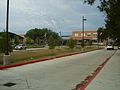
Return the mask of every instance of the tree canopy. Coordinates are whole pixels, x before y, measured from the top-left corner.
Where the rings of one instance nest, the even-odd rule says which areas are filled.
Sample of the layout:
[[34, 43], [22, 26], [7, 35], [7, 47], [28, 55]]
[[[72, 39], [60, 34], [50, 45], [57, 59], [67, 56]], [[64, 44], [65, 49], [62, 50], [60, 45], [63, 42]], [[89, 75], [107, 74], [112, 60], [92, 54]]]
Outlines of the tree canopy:
[[[0, 53], [5, 53], [6, 49], [6, 39], [7, 41], [6, 37], [6, 33], [5, 32], [1, 32], [3, 33], [0, 33]], [[11, 52], [13, 51], [11, 39], [10, 41], [10, 37], [7, 38], [9, 38], [8, 45], [8, 51]]]
[[99, 42], [105, 40], [109, 37], [108, 36], [107, 30], [102, 27], [100, 27], [100, 29], [99, 27], [97, 31], [98, 37], [97, 35], [98, 41]]
[[[33, 40], [33, 43], [42, 44], [44, 44], [48, 43], [48, 40], [52, 34], [52, 38], [53, 37], [55, 41], [58, 41], [60, 37], [59, 37], [58, 33], [54, 32], [51, 30], [47, 28], [41, 28], [43, 29], [34, 28], [36, 29], [31, 29], [28, 31], [27, 32], [25, 36], [26, 37]], [[30, 40], [29, 39], [29, 41], [30, 41]], [[40, 42], [41, 42], [42, 43], [40, 43]], [[57, 43], [56, 42], [56, 44], [57, 44]]]
[[[117, 41], [117, 43], [118, 41], [120, 45], [120, 0], [98, 0], [100, 1], [100, 5], [98, 7], [100, 11], [105, 13], [106, 14], [105, 23], [105, 30], [108, 34], [108, 37], [112, 39]], [[92, 5], [97, 0], [84, 0], [84, 2]]]

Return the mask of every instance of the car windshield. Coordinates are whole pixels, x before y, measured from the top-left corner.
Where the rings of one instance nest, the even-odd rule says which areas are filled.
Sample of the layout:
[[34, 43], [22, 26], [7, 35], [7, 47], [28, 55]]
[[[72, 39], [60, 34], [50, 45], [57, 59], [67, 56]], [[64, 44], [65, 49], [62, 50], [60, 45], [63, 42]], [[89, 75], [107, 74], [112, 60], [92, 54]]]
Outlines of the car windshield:
[[108, 46], [112, 46], [114, 45], [108, 44]]
[[18, 44], [20, 45], [16, 45], [19, 46], [25, 46], [22, 44]]

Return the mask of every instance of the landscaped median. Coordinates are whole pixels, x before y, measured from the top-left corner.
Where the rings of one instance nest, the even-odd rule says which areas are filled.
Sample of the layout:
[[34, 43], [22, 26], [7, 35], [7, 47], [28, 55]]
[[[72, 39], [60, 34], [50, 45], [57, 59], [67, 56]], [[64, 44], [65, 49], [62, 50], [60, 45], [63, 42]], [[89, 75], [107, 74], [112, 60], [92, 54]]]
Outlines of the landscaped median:
[[[70, 49], [65, 47], [63, 48], [58, 48], [53, 50], [47, 49], [42, 49], [27, 51], [28, 50], [23, 50], [11, 53], [11, 63], [10, 65], [2, 66], [2, 65], [1, 63], [0, 69], [5, 69], [7, 68], [19, 66], [32, 63], [44, 61], [48, 60], [52, 60], [54, 58], [58, 58], [68, 56], [77, 54], [82, 53], [84, 53], [80, 50], [82, 49], [78, 47], [79, 48]], [[86, 52], [96, 50], [99, 48], [95, 47], [86, 47], [84, 52]]]

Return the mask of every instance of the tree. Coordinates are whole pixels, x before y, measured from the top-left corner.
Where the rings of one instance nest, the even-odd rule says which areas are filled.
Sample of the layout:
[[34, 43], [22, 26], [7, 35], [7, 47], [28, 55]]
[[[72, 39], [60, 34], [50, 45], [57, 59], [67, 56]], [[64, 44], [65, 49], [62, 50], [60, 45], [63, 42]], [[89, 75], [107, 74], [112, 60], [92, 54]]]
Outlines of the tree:
[[25, 40], [26, 44], [32, 44], [33, 40], [31, 38], [27, 37], [26, 38], [26, 42]]
[[13, 43], [18, 44], [19, 44], [19, 37], [17, 36], [14, 37], [15, 42]]
[[35, 41], [35, 44], [36, 42], [39, 46], [41, 42], [40, 38], [37, 37]]
[[87, 3], [91, 5], [97, 0], [84, 0], [84, 3]]
[[91, 46], [92, 46], [92, 40], [89, 40], [88, 44]]
[[82, 49], [85, 45], [85, 43], [82, 39], [81, 44]]
[[101, 40], [102, 42], [108, 38], [108, 32], [107, 31], [109, 30], [107, 30], [102, 27], [98, 28], [97, 32], [98, 36], [97, 34], [98, 42], [98, 44]]
[[54, 37], [51, 35], [48, 40], [48, 43], [49, 49], [54, 49], [56, 45], [56, 43], [54, 42], [56, 42]]
[[[98, 0], [100, 1], [100, 5], [98, 7], [100, 11], [105, 13], [106, 15], [106, 19], [105, 20], [106, 24], [105, 25], [105, 30], [107, 31], [108, 37], [114, 40], [119, 41], [120, 39], [120, 0]], [[84, 0], [84, 2], [92, 5], [97, 0]]]
[[56, 41], [56, 46], [58, 46], [62, 45], [62, 42], [61, 37], [58, 37]]
[[36, 38], [38, 38], [43, 39], [44, 37], [44, 33], [41, 29], [35, 28], [36, 29], [32, 29], [28, 31], [27, 32], [25, 36], [26, 37], [27, 37], [31, 38], [34, 42], [35, 44]]
[[76, 44], [75, 39], [74, 41], [71, 37], [71, 39], [67, 41], [67, 46], [72, 49], [74, 48]]
[[56, 41], [60, 38], [58, 34], [57, 33], [52, 31], [52, 30], [45, 28], [40, 29], [37, 28], [33, 29], [32, 29], [28, 31], [27, 32], [25, 36], [30, 38], [33, 39], [33, 40], [35, 44], [37, 40], [38, 41], [39, 38], [40, 42], [44, 42], [42, 43], [45, 44], [47, 43], [50, 36], [52, 35], [52, 36]]
[[109, 38], [112, 38], [114, 40], [120, 39], [120, 29], [119, 31], [120, 27], [120, 16], [119, 18], [120, 14], [120, 6], [119, 8], [120, 4], [120, 0], [107, 0], [109, 1], [104, 1], [99, 8], [100, 8], [101, 11], [105, 12], [107, 16], [106, 17], [106, 21], [105, 19], [106, 25], [105, 23], [106, 29], [106, 30], [110, 31], [108, 32]]
[[[5, 32], [1, 32], [3, 33], [0, 33], [0, 53], [5, 53], [6, 47], [6, 39], [7, 41], [6, 37], [6, 33]], [[7, 38], [9, 38], [9, 42], [7, 43], [9, 43], [8, 47], [8, 51], [11, 52], [13, 51], [11, 39], [10, 41], [10, 37]]]
[[4, 39], [1, 35], [0, 38], [0, 53], [1, 53], [4, 51], [4, 47], [3, 49], [4, 45]]

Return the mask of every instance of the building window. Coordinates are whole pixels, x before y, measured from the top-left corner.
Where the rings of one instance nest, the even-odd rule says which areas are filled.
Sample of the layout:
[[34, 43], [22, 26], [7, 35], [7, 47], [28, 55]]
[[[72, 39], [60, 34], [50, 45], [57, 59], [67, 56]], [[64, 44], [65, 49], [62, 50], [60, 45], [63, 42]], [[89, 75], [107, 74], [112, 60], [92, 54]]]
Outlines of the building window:
[[98, 33], [94, 33], [92, 34], [96, 34]]
[[93, 36], [97, 36], [97, 33], [93, 33]]
[[91, 33], [87, 33], [87, 36], [91, 36]]
[[[81, 36], [83, 36], [83, 33], [81, 33]], [[86, 33], [84, 33], [84, 36], [86, 36]]]
[[80, 35], [77, 33], [75, 33], [75, 37], [78, 37]]

